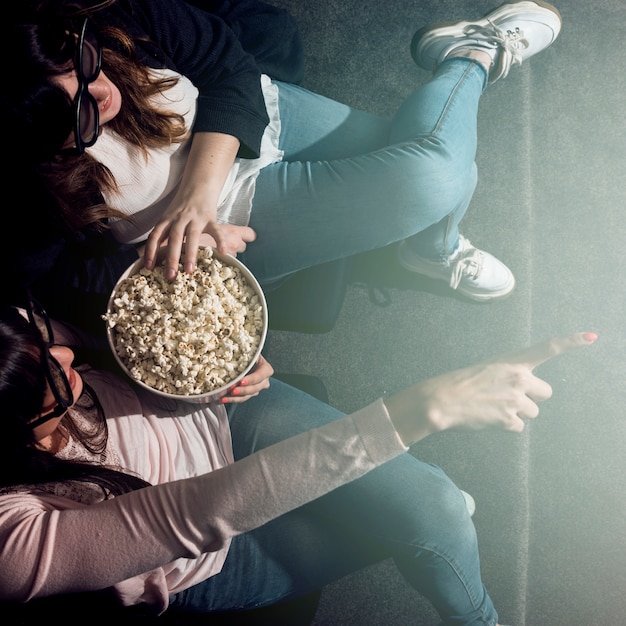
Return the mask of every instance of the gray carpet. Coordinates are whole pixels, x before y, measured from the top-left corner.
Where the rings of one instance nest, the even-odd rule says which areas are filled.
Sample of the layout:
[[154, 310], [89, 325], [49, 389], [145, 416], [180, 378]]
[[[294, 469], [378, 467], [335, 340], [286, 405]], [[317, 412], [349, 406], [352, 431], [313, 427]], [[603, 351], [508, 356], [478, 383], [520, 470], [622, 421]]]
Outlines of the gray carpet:
[[[516, 292], [506, 301], [483, 305], [464, 301], [435, 286], [410, 280], [392, 263], [390, 251], [364, 257], [358, 265], [336, 328], [322, 336], [273, 331], [267, 356], [277, 370], [316, 374], [325, 381], [332, 403], [349, 412], [381, 395], [423, 378], [562, 333], [593, 329], [600, 337], [592, 348], [570, 353], [537, 370], [553, 385], [554, 395], [522, 436], [496, 432], [441, 434], [417, 445], [412, 453], [442, 466], [458, 485], [474, 495], [478, 508], [474, 518], [480, 540], [483, 576], [504, 623], [519, 626], [618, 626], [626, 624], [626, 422], [624, 415], [626, 403], [624, 247], [626, 121], [623, 108], [626, 94], [626, 4], [621, 0], [563, 0], [557, 3], [565, 23], [560, 37], [553, 46], [486, 90], [479, 114], [478, 188], [462, 229], [474, 243], [497, 255], [513, 269], [519, 282]], [[289, 8], [301, 24], [307, 52], [306, 87], [387, 116], [417, 84], [428, 79], [427, 73], [414, 66], [407, 49], [414, 30], [433, 21], [478, 17], [494, 6], [490, 1], [322, 0], [272, 0], [275, 4]], [[427, 603], [409, 589], [390, 563], [386, 562], [342, 580], [324, 590], [315, 626], [354, 626], [437, 625], [437, 616]]]

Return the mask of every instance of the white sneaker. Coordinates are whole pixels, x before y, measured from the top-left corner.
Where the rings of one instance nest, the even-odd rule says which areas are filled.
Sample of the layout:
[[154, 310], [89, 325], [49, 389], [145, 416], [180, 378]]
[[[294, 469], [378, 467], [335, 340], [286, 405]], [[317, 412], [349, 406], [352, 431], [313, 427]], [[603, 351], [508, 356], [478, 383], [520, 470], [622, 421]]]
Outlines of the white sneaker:
[[407, 270], [424, 275], [428, 277], [447, 281], [451, 288], [476, 301], [487, 301], [506, 297], [512, 292], [515, 286], [515, 278], [509, 268], [492, 255], [473, 246], [469, 240], [460, 235], [459, 245], [456, 251], [444, 261], [432, 261], [419, 256], [405, 241], [401, 242], [398, 251], [398, 261]]
[[462, 49], [476, 49], [488, 52], [493, 57], [493, 65], [489, 78], [489, 84], [507, 76], [512, 65], [521, 65], [523, 61], [543, 50], [553, 43], [559, 34], [562, 23], [559, 11], [549, 3], [538, 0], [514, 0], [502, 5], [477, 21], [462, 21], [440, 23], [428, 26], [416, 32], [411, 43], [411, 53], [416, 63], [424, 69], [432, 71], [455, 51]]
[[468, 493], [462, 490], [460, 490], [465, 500], [466, 507], [468, 512], [471, 518], [473, 516], [476, 510], [476, 504], [474, 498]]

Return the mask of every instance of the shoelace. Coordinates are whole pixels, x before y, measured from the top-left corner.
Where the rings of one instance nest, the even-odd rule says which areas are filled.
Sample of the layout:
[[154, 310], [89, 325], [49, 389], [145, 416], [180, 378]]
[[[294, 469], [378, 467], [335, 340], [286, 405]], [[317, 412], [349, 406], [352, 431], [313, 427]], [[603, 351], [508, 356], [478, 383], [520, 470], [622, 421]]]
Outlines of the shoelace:
[[452, 271], [449, 284], [452, 289], [456, 289], [460, 283], [463, 277], [467, 277], [471, 279], [476, 279], [482, 270], [484, 257], [480, 250], [470, 246], [468, 241], [464, 244], [470, 247], [460, 250], [456, 258], [451, 264]]
[[512, 65], [522, 65], [522, 54], [529, 46], [529, 42], [524, 36], [524, 32], [517, 27], [514, 31], [508, 30], [505, 32], [490, 21], [488, 26], [474, 25], [467, 26], [464, 30], [465, 34], [471, 37], [478, 35], [499, 48], [506, 53], [505, 58], [510, 60], [506, 63], [502, 73], [502, 77], [506, 77]]

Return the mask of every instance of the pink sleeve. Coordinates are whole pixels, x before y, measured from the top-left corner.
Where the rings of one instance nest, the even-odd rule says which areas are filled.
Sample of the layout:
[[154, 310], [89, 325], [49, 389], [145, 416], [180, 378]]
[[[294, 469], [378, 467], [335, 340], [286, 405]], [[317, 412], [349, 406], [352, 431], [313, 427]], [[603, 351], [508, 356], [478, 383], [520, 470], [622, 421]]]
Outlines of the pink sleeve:
[[[260, 451], [227, 467], [200, 476], [145, 488], [91, 506], [82, 506], [53, 496], [41, 498], [17, 494], [0, 497], [0, 599], [22, 601], [38, 595], [105, 588], [161, 567], [180, 557], [193, 558], [203, 553], [223, 549], [233, 536], [245, 532], [359, 477], [406, 450], [390, 421], [383, 402], [379, 400], [358, 412]], [[30, 497], [30, 507], [17, 508], [19, 498], [24, 502]]]

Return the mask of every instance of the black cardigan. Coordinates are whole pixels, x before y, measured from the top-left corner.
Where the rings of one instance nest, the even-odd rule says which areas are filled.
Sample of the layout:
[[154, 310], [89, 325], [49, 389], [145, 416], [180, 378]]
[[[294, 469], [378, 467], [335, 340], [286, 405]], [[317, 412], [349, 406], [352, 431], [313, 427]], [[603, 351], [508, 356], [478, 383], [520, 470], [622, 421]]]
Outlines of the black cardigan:
[[[302, 79], [303, 57], [298, 28], [289, 14], [279, 8], [254, 0], [119, 0], [116, 4], [94, 16], [94, 21], [117, 24], [136, 37], [148, 37], [151, 42], [136, 41], [141, 60], [151, 67], [169, 67], [190, 78], [199, 89], [198, 111], [194, 130], [223, 132], [238, 137], [242, 145], [240, 157], [257, 156], [267, 119], [260, 83], [261, 71], [279, 80], [297, 83]], [[18, 197], [18, 208], [10, 210], [13, 234], [5, 236], [5, 243], [0, 249], [6, 282], [2, 291], [4, 300], [10, 304], [22, 304], [25, 287], [29, 288], [52, 317], [67, 321], [92, 334], [103, 336], [104, 324], [101, 317], [113, 284], [128, 265], [139, 257], [134, 245], [119, 244], [109, 231], [99, 232], [89, 226], [78, 233], [70, 232], [61, 221], [52, 200], [36, 181], [29, 181]]]

